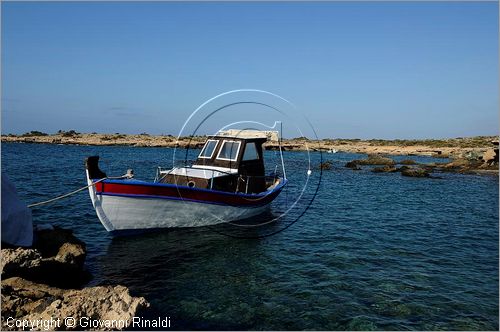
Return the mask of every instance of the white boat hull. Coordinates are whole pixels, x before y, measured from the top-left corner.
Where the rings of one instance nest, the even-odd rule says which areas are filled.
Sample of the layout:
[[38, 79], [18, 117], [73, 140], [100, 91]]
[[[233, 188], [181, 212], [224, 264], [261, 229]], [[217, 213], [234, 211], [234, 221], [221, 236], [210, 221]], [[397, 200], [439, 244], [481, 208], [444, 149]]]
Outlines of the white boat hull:
[[181, 200], [173, 200], [158, 198], [144, 198], [113, 196], [98, 194], [90, 179], [88, 179], [90, 197], [99, 219], [107, 231], [113, 232], [116, 231], [179, 227], [196, 227], [213, 225], [247, 218], [258, 215], [264, 212], [269, 208], [270, 204], [256, 207], [242, 207], [204, 203]]

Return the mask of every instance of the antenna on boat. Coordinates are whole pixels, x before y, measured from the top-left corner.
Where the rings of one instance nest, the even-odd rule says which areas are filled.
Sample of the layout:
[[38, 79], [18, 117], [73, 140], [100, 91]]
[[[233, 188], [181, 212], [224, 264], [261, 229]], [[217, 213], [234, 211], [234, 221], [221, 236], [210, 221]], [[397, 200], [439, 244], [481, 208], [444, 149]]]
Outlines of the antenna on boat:
[[283, 126], [282, 121], [279, 121], [280, 125], [280, 133], [278, 142], [279, 144], [279, 148], [281, 160], [282, 165], [283, 175], [285, 180], [287, 179], [286, 174], [284, 163], [282, 148], [282, 128]]

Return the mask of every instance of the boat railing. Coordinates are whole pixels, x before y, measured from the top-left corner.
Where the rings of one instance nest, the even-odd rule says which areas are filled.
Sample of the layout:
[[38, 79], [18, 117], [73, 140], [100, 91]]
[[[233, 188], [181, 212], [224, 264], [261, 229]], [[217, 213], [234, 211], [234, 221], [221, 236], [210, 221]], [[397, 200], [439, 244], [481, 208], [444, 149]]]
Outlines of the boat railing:
[[163, 168], [160, 166], [158, 166], [156, 170], [156, 172], [154, 182], [160, 182], [163, 178], [169, 174], [174, 170], [177, 168], [168, 169], [168, 170]]
[[212, 171], [212, 175], [215, 172], [221, 173], [227, 175], [235, 175], [235, 173], [232, 173], [224, 171], [218, 169], [206, 168], [197, 166], [197, 167], [188, 166], [180, 167], [175, 167], [170, 169], [163, 168], [159, 166], [158, 166], [156, 171], [155, 180], [153, 181], [157, 182], [161, 181], [161, 180], [174, 171], [178, 169], [185, 168], [208, 171]]

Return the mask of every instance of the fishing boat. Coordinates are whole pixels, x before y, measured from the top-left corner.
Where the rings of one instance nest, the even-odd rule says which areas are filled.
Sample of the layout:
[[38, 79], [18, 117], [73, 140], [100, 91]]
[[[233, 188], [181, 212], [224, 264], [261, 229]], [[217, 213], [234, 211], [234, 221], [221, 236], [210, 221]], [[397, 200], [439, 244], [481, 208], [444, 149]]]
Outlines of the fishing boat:
[[331, 149], [326, 152], [328, 153], [336, 153], [339, 151], [335, 149]]
[[279, 176], [275, 168], [274, 174], [265, 176], [263, 145], [268, 139], [277, 137], [278, 132], [239, 130], [220, 131], [206, 140], [195, 162], [190, 166], [175, 167], [168, 169], [158, 167], [154, 181], [143, 181], [134, 179], [133, 171], [129, 170], [126, 175], [118, 178], [109, 177], [98, 167], [99, 155], [86, 158], [86, 174], [91, 201], [99, 219], [107, 231], [113, 232], [159, 228], [207, 226], [244, 219], [258, 215], [269, 209], [271, 203], [280, 193], [287, 182], [281, 149], [280, 153], [283, 176]]

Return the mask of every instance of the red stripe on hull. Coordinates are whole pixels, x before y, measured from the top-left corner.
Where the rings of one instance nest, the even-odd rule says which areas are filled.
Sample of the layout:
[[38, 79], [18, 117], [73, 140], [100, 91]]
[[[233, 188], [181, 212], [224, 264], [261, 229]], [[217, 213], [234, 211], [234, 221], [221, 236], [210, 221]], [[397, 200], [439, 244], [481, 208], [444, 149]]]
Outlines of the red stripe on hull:
[[95, 183], [97, 194], [139, 195], [143, 196], [166, 197], [164, 198], [183, 199], [211, 202], [236, 206], [257, 206], [269, 203], [279, 194], [281, 190], [274, 191], [264, 196], [258, 196], [254, 198], [248, 197], [243, 197], [240, 195], [229, 193], [227, 194], [207, 191], [193, 190], [188, 188], [180, 187], [142, 185], [143, 184], [110, 183], [104, 182]]

